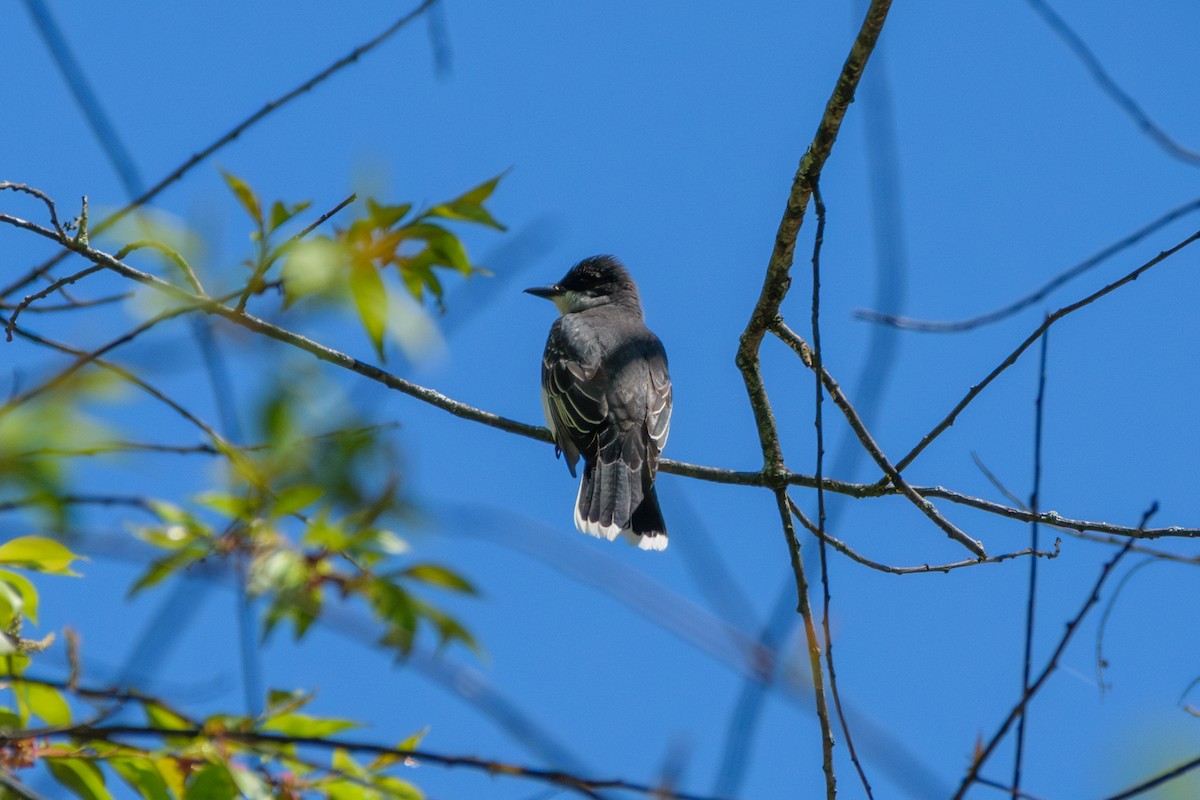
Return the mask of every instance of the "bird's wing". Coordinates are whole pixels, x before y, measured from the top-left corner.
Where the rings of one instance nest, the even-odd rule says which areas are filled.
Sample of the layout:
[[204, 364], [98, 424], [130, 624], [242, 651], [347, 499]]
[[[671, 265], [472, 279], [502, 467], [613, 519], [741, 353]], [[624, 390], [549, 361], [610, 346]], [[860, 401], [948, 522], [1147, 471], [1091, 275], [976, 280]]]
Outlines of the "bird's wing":
[[647, 358], [648, 371], [650, 380], [648, 390], [646, 428], [651, 441], [651, 456], [649, 460], [652, 475], [657, 468], [658, 456], [665, 447], [669, 433], [672, 404], [672, 389], [667, 367], [666, 358], [660, 344], [656, 352]]
[[581, 453], [595, 452], [597, 445], [597, 435], [608, 415], [608, 404], [605, 391], [607, 379], [599, 359], [589, 359], [561, 335], [556, 335], [557, 329], [553, 329], [542, 362], [542, 397], [545, 414], [558, 446], [566, 456], [571, 473], [575, 475], [575, 466]]

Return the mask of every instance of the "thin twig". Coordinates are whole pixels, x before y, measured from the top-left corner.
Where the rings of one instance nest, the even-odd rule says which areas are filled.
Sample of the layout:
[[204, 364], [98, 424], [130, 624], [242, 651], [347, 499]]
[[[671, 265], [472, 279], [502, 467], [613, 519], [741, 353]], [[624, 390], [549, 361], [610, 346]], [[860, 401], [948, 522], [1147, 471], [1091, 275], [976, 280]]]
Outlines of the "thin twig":
[[124, 246], [115, 256], [119, 260], [124, 259], [128, 253], [141, 249], [152, 249], [157, 251], [177, 266], [193, 292], [201, 296], [207, 296], [196, 274], [191, 266], [177, 251], [163, 243], [153, 240], [138, 240]]
[[[0, 221], [28, 230], [68, 246], [89, 260], [100, 263], [127, 277], [194, 305], [196, 310], [221, 316], [231, 322], [308, 352], [321, 360], [349, 370], [462, 418], [542, 442], [553, 442], [547, 428], [517, 421], [477, 408], [396, 376], [377, 367], [250, 315], [240, 314], [220, 303], [238, 295], [237, 291], [223, 298], [200, 298], [175, 285], [114, 260], [110, 254], [61, 239], [45, 227], [5, 214], [0, 214]], [[1178, 526], [1148, 529], [1064, 517], [1053, 510], [1036, 514], [938, 486], [913, 485], [912, 490], [922, 497], [945, 500], [997, 515], [1028, 522], [1036, 518], [1043, 524], [1074, 531], [1089, 531], [1145, 539], [1168, 537], [1200, 537], [1200, 529]], [[817, 484], [812, 476], [792, 472], [740, 471], [663, 459], [659, 465], [663, 472], [725, 484], [771, 487], [780, 484], [815, 488]], [[825, 490], [859, 498], [901, 494], [903, 490], [891, 485], [854, 483], [825, 477], [821, 484]], [[55, 343], [18, 328], [17, 334], [76, 356], [86, 352]], [[121, 370], [110, 363], [97, 361], [98, 365], [115, 370]], [[134, 378], [128, 371], [120, 371], [126, 381]]]
[[1200, 757], [1187, 761], [1137, 785], [1105, 799], [1106, 800], [1124, 800], [1134, 797], [1182, 776], [1200, 766]]
[[304, 746], [408, 759], [449, 768], [462, 767], [485, 772], [492, 775], [504, 775], [534, 780], [566, 788], [588, 797], [599, 797], [598, 791], [609, 789], [628, 791], [657, 798], [670, 798], [674, 800], [711, 800], [698, 795], [666, 790], [661, 787], [618, 779], [592, 779], [557, 770], [550, 770], [465, 756], [456, 756], [424, 750], [391, 747], [330, 737], [306, 736], [289, 736], [257, 731], [211, 730], [201, 727], [178, 729], [147, 726], [113, 724], [109, 725], [80, 725], [38, 730], [9, 731], [0, 735], [0, 743], [50, 737], [69, 737], [76, 740], [114, 742], [123, 737], [152, 737], [168, 739], [189, 739], [216, 742], [225, 741], [248, 745]]
[[913, 462], [920, 453], [942, 433], [953, 425], [958, 415], [994, 380], [1010, 366], [1057, 321], [1078, 310], [1091, 304], [1121, 287], [1139, 278], [1142, 274], [1199, 239], [1200, 230], [1182, 241], [1157, 255], [1126, 275], [1078, 301], [1060, 308], [1048, 316], [1032, 333], [980, 382], [971, 387], [963, 398], [913, 449], [896, 464], [896, 468], [902, 471]]
[[764, 470], [771, 475], [781, 474], [785, 469], [774, 418], [762, 379], [759, 351], [766, 332], [778, 315], [781, 304], [788, 291], [796, 241], [812, 191], [832, 150], [845, 114], [853, 99], [862, 75], [880, 34], [891, 5], [891, 0], [872, 0], [827, 104], [814, 136], [797, 168], [776, 235], [760, 295], [739, 341], [736, 362], [742, 374], [756, 423], [764, 460]]
[[939, 564], [926, 564], [915, 566], [898, 566], [881, 563], [863, 556], [844, 542], [828, 532], [820, 532], [815, 525], [809, 529], [807, 519], [792, 502], [792, 511], [797, 518], [811, 533], [854, 561], [875, 570], [896, 575], [939, 573], [948, 573], [955, 570], [987, 564], [996, 564], [1013, 559], [1028, 556], [1053, 559], [1058, 557], [1060, 548], [1061, 540], [1056, 540], [1054, 551], [1035, 551], [1028, 549], [992, 556], [982, 559], [973, 558], [955, 562]]
[[[96, 358], [91, 362], [111, 372], [127, 382], [139, 388], [167, 406], [207, 435], [211, 435], [211, 427], [163, 392], [126, 369], [103, 359]], [[37, 335], [18, 326], [14, 329], [17, 335], [36, 344], [48, 347], [57, 351], [81, 357], [89, 356], [87, 352]], [[6, 322], [1, 316], [0, 322]]]
[[823, 367], [817, 369], [810, 346], [778, 317], [772, 322], [771, 329], [778, 338], [794, 350], [805, 364], [816, 372], [835, 403], [844, 415], [866, 450], [885, 474], [887, 479], [924, 514], [952, 539], [960, 543], [977, 557], [986, 559], [987, 555], [982, 544], [961, 530], [942, 515], [934, 505], [914, 490], [900, 474], [898, 466], [893, 465], [873, 438], [851, 403], [828, 370]]
[[[985, 745], [975, 758], [952, 800], [961, 800], [970, 787], [976, 780], [979, 772], [1017, 718], [1057, 667], [1059, 659], [1086, 615], [1098, 601], [1100, 592], [1106, 580], [1116, 566], [1130, 550], [1133, 543], [1132, 538], [1102, 569], [1098, 578], [1079, 612], [1067, 625], [1065, 632], [1043, 670], [1011, 710], [989, 742]], [[1155, 503], [1143, 515], [1139, 527], [1144, 527], [1157, 510], [1159, 504]]]
[[1158, 218], [1079, 263], [1063, 271], [1034, 291], [1001, 308], [979, 315], [959, 320], [942, 321], [938, 320], [925, 320], [862, 309], [853, 312], [856, 318], [907, 330], [936, 333], [959, 332], [970, 330], [1003, 320], [1042, 300], [1058, 288], [1134, 245], [1146, 237], [1180, 218], [1200, 209], [1200, 197], [1172, 209]]
[[[84, 269], [55, 281], [41, 290], [25, 297], [16, 305], [10, 318], [5, 327], [6, 341], [12, 342], [13, 330], [22, 311], [38, 300], [46, 297], [65, 286], [73, 284], [81, 279], [104, 269], [103, 265], [94, 264]], [[78, 305], [73, 300], [71, 305]]]
[[1097, 627], [1095, 654], [1097, 682], [1101, 698], [1108, 687], [1104, 681], [1103, 670], [1109, 665], [1103, 655], [1103, 642], [1107, 624], [1116, 602], [1124, 588], [1131, 578], [1147, 566], [1160, 560], [1156, 557], [1150, 557], [1138, 563], [1125, 573], [1117, 583], [1111, 596], [1106, 604]]
[[998, 478], [984, 463], [974, 450], [970, 454], [975, 464], [989, 482], [1007, 499], [1016, 507], [1021, 509], [1028, 510], [1028, 506], [1001, 482]]
[[[833, 800], [836, 796], [836, 779], [833, 762], [834, 741], [822, 674], [821, 651], [809, 597], [809, 588], [804, 569], [800, 544], [792, 519], [793, 510], [799, 510], [791, 503], [786, 488], [775, 491], [778, 509], [788, 545], [792, 568], [795, 577], [797, 596], [797, 611], [803, 623], [811, 673], [816, 710], [820, 729], [827, 800]], [[807, 521], [806, 527], [813, 524]]]
[[[339, 59], [303, 83], [276, 99], [269, 102], [192, 156], [140, 196], [93, 227], [92, 234], [97, 234], [109, 228], [132, 211], [148, 202], [181, 178], [193, 168], [236, 139], [259, 121], [306, 93], [384, 42], [435, 4], [438, 0], [424, 0], [416, 8], [400, 17], [382, 32]], [[0, 291], [0, 297], [5, 297], [40, 277], [65, 257], [67, 253], [59, 253]], [[61, 232], [55, 216], [55, 228]]]
[[264, 252], [260, 257], [260, 261], [239, 296], [235, 308], [239, 313], [243, 312], [251, 296], [256, 293], [260, 293], [266, 290], [267, 286], [262, 279], [273, 264], [278, 260], [278, 256], [300, 241], [312, 231], [357, 199], [357, 193], [352, 193], [333, 208], [322, 215], [316, 220], [298, 233], [271, 254]]
[[[125, 292], [88, 300], [70, 300], [64, 303], [52, 304], [42, 304], [24, 309], [24, 313], [50, 313], [76, 310], [115, 303], [130, 299], [135, 294], [132, 292]], [[0, 309], [11, 311], [16, 308], [17, 304], [0, 302]]]
[[1132, 96], [1122, 89], [1109, 74], [1095, 54], [1077, 33], [1043, 0], [1026, 0], [1030, 5], [1083, 63], [1102, 90], [1130, 117], [1141, 130], [1169, 155], [1185, 163], [1195, 166], [1200, 165], [1200, 152], [1182, 146], [1153, 121]]
[[[48, 213], [54, 230], [61, 236], [65, 236], [66, 234], [58, 219], [55, 203], [48, 195], [40, 190], [21, 183], [3, 180], [0, 184], [0, 190], [9, 190], [28, 194], [42, 201], [48, 209]], [[10, 293], [6, 291], [1, 294], [5, 295]]]
[[[820, 328], [820, 256], [826, 224], [826, 209], [818, 185], [813, 185], [813, 200], [817, 221], [812, 257], [812, 291], [811, 312], [812, 324], [815, 398], [814, 424], [816, 431], [816, 452], [814, 476], [817, 483], [818, 516], [817, 525], [821, 534], [825, 533], [826, 525], [825, 493], [823, 489], [824, 429], [822, 411], [824, 396], [823, 384], [820, 376], [823, 370]], [[818, 540], [823, 598], [822, 625], [825, 644], [825, 655], [831, 694], [850, 757], [869, 800], [874, 800], [871, 787], [857, 754], [840, 698], [834, 660], [830, 618], [831, 595], [828, 570], [826, 539], [821, 535]]]
[[[1043, 460], [1044, 405], [1047, 370], [1048, 334], [1042, 337], [1038, 378], [1038, 386], [1035, 405], [1033, 484], [1028, 507], [1035, 515], [1038, 511], [1042, 479]], [[1037, 591], [1037, 575], [1038, 559], [1031, 557], [1027, 597], [1023, 662], [1021, 683], [1023, 696], [1029, 694]], [[1023, 707], [1017, 723], [1013, 778], [1011, 792], [1013, 799], [1019, 798], [1023, 762], [1027, 709]], [[1039, 536], [1039, 523], [1036, 519], [1030, 523], [1031, 551], [1037, 552]]]

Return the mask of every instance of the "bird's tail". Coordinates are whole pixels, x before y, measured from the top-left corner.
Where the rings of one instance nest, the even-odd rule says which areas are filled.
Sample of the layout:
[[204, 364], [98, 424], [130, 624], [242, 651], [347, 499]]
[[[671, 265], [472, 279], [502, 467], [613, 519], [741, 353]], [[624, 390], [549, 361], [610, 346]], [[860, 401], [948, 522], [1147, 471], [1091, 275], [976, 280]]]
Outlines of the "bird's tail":
[[643, 476], [620, 459], [609, 463], [598, 461], [587, 463], [581, 480], [574, 513], [575, 526], [583, 533], [612, 541], [621, 536], [629, 543], [642, 549], [659, 551], [665, 549], [668, 541], [664, 522], [654, 486], [650, 485], [647, 491], [642, 491]]

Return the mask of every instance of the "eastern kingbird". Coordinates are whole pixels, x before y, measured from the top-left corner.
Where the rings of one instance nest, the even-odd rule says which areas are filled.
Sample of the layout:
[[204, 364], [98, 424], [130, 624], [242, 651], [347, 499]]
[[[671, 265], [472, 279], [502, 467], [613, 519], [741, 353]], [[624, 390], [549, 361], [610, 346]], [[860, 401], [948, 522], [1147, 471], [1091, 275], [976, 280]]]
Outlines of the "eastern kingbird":
[[665, 351], [659, 340], [645, 325], [637, 287], [616, 257], [601, 255], [581, 260], [555, 285], [526, 289], [527, 293], [552, 300], [562, 314], [551, 327], [542, 362], [542, 402], [547, 422], [556, 442], [556, 454], [565, 454], [572, 477], [580, 455], [585, 463], [573, 519], [579, 531], [612, 541], [619, 535], [644, 550], [664, 550], [668, 540], [654, 485], [660, 455], [668, 436], [673, 399]]

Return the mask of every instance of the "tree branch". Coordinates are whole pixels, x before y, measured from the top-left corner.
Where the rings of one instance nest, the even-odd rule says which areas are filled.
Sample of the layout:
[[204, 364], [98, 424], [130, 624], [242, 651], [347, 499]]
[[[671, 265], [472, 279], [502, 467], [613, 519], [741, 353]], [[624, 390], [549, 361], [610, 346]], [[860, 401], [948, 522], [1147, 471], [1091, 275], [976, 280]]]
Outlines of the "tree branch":
[[385, 755], [453, 768], [460, 767], [488, 773], [523, 778], [560, 787], [591, 798], [598, 798], [601, 790], [612, 789], [632, 792], [656, 798], [669, 798], [673, 800], [711, 800], [703, 796], [673, 791], [660, 787], [617, 779], [592, 779], [557, 770], [549, 770], [467, 756], [448, 755], [427, 750], [394, 748], [370, 743], [327, 737], [288, 736], [255, 731], [211, 730], [200, 727], [178, 729], [131, 725], [85, 725], [10, 732], [0, 735], [0, 743], [48, 737], [68, 737], [78, 740], [96, 740], [112, 742], [125, 737], [150, 737], [168, 739], [184, 738], [214, 742], [225, 741], [248, 745], [303, 746], [333, 750], [338, 749], [379, 756]]
[[[194, 154], [182, 164], [141, 195], [124, 207], [92, 227], [91, 234], [97, 234], [109, 228], [137, 208], [145, 204], [213, 154], [235, 140], [244, 132], [269, 115], [320, 84], [384, 42], [435, 4], [438, 0], [423, 0], [416, 8], [400, 17], [382, 32], [353, 50], [301, 84], [278, 98], [267, 103], [203, 149]], [[66, 253], [59, 253], [0, 291], [0, 297], [4, 297], [36, 280], [64, 258]], [[53, 217], [57, 229], [57, 218]]]

